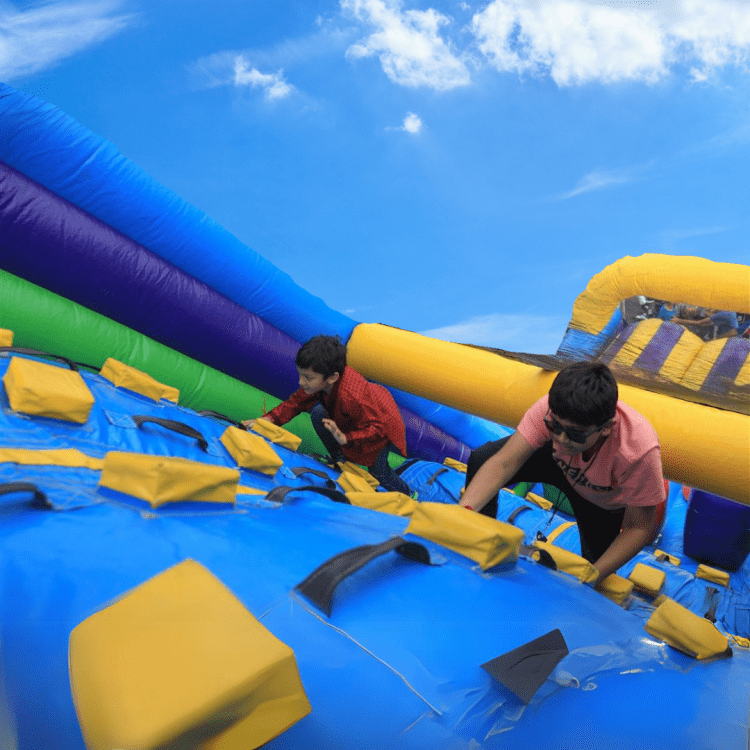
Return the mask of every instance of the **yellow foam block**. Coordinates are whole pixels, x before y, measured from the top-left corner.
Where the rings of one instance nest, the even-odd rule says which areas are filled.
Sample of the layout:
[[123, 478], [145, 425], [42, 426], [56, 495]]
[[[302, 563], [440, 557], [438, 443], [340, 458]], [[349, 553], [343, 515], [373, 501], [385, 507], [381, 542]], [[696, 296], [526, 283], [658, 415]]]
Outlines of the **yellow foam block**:
[[[584, 583], [588, 583], [596, 580], [598, 573], [592, 564], [587, 560], [581, 556], [547, 542], [535, 540], [533, 544], [537, 549], [546, 551], [554, 560], [559, 571], [567, 573], [577, 578]], [[538, 560], [539, 558], [536, 553], [531, 556]]]
[[652, 635], [663, 640], [669, 645], [701, 660], [725, 654], [728, 647], [728, 639], [708, 620], [697, 615], [670, 599], [665, 598], [653, 613], [645, 625], [646, 631]]
[[274, 450], [260, 435], [251, 433], [230, 425], [222, 435], [221, 442], [240, 467], [256, 470], [256, 471], [273, 476], [282, 465], [283, 461]]
[[337, 480], [339, 485], [345, 492], [362, 493], [372, 493], [372, 486], [362, 477], [352, 472], [343, 471]]
[[346, 495], [352, 505], [363, 507], [400, 516], [411, 516], [415, 506], [419, 503], [407, 495], [399, 492], [347, 492]]
[[697, 569], [695, 574], [696, 578], [705, 579], [723, 586], [728, 587], [730, 580], [730, 576], [728, 572], [711, 567], [704, 564], [700, 564]]
[[282, 446], [294, 451], [296, 451], [301, 443], [302, 439], [282, 427], [278, 426], [266, 419], [256, 419], [251, 429], [266, 438], [271, 442]]
[[234, 504], [240, 474], [237, 470], [226, 467], [201, 463], [178, 457], [171, 457], [121, 452], [108, 452], [105, 457], [99, 485], [148, 501], [153, 509], [167, 503], [193, 500], [202, 502], [225, 503]]
[[93, 396], [79, 373], [66, 368], [18, 357], [12, 357], [3, 381], [11, 408], [15, 411], [31, 415], [55, 418], [82, 424], [86, 422], [94, 402]]
[[622, 605], [631, 593], [634, 587], [633, 582], [616, 574], [611, 574], [603, 580], [600, 586], [600, 590], [602, 594], [619, 605]]
[[118, 387], [122, 387], [148, 397], [156, 401], [164, 399], [175, 403], [179, 403], [179, 389], [161, 383], [148, 374], [115, 359], [108, 358], [100, 370], [100, 375], [108, 380]]
[[377, 488], [380, 483], [368, 470], [350, 461], [347, 461], [338, 465], [341, 471], [350, 473], [360, 477], [366, 481], [370, 486], [372, 488]]
[[526, 500], [535, 504], [539, 507], [545, 510], [549, 510], [553, 507], [553, 503], [545, 498], [535, 493], [528, 492], [525, 497]]
[[641, 563], [637, 563], [629, 576], [629, 580], [633, 583], [636, 589], [650, 596], [657, 596], [660, 592], [666, 578], [665, 572]]
[[467, 464], [461, 462], [447, 456], [442, 463], [447, 466], [455, 469], [463, 473], [467, 473]]
[[477, 562], [483, 570], [487, 569], [502, 562], [516, 562], [524, 536], [523, 531], [509, 524], [501, 522], [479, 513], [471, 511], [459, 506], [436, 503], [418, 503], [415, 506], [406, 532], [436, 542]]
[[665, 561], [675, 566], [681, 566], [681, 559], [673, 555], [667, 553], [658, 549], [654, 551], [654, 556], [657, 560], [661, 561], [662, 556]]
[[12, 330], [4, 329], [0, 328], [0, 346], [7, 347], [11, 347], [13, 344], [14, 333]]
[[71, 687], [78, 718], [88, 750], [155, 750], [200, 747], [253, 749], [262, 746], [311, 711], [303, 689], [292, 650], [270, 633], [215, 576], [196, 561], [186, 560], [152, 578], [79, 624], [70, 635], [69, 664]]

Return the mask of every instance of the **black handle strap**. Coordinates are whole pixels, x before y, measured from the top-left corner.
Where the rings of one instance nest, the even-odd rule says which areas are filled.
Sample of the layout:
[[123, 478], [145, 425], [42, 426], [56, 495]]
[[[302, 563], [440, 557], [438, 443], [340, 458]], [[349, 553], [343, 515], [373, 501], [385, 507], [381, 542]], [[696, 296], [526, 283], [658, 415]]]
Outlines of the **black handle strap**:
[[311, 486], [296, 487], [284, 486], [279, 486], [274, 488], [266, 495], [265, 499], [275, 502], [281, 503], [285, 502], [287, 494], [294, 491], [311, 491], [325, 496], [335, 502], [346, 504], [351, 504], [349, 500], [344, 493], [327, 487]]
[[24, 492], [33, 493], [33, 500], [28, 504], [32, 507], [39, 508], [50, 508], [51, 506], [45, 493], [40, 490], [35, 484], [28, 482], [8, 482], [0, 485], [0, 495], [4, 495]]
[[427, 480], [426, 484], [432, 486], [438, 476], [443, 473], [448, 471], [448, 467], [441, 467], [433, 473], [433, 475]]
[[544, 566], [556, 571], [558, 568], [553, 556], [546, 550], [532, 546], [526, 545], [522, 545], [520, 549], [521, 554], [533, 559], [533, 554], [538, 554], [539, 557], [538, 562]]
[[248, 430], [241, 422], [236, 421], [229, 417], [221, 413], [215, 411], [209, 410], [204, 410], [197, 413], [202, 416], [212, 417], [219, 420], [225, 421], [236, 427], [243, 430]]
[[153, 423], [166, 428], [183, 435], [197, 440], [200, 448], [205, 452], [208, 450], [208, 443], [201, 433], [188, 425], [174, 420], [167, 419], [145, 415], [134, 415], [132, 418], [139, 429], [144, 423]]
[[710, 605], [709, 606], [703, 617], [713, 623], [717, 621], [716, 613], [719, 602], [719, 598], [718, 597], [719, 591], [716, 587], [708, 586], [706, 590], [706, 604]]
[[397, 536], [378, 544], [355, 547], [332, 557], [317, 568], [294, 589], [330, 617], [333, 594], [339, 583], [374, 559], [392, 550], [411, 560], [427, 565], [431, 564], [429, 553], [426, 547], [416, 542], [409, 542]]
[[319, 470], [306, 467], [294, 467], [290, 469], [297, 478], [305, 474], [310, 474], [321, 478], [325, 480], [325, 486], [329, 489], [334, 490], [336, 487], [336, 483], [324, 472]]
[[[41, 350], [19, 347], [14, 347], [0, 347], [0, 352], [15, 353], [23, 354], [40, 357], [48, 359], [53, 359], [67, 364], [70, 369], [77, 372], [79, 368], [79, 364], [67, 358], [60, 355], [55, 355]], [[80, 365], [86, 367], [88, 365]]]

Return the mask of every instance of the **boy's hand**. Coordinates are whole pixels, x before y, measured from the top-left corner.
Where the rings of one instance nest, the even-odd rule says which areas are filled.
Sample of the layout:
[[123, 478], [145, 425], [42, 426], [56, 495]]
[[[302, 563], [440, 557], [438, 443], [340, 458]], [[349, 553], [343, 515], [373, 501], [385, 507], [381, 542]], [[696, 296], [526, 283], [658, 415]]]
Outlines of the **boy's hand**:
[[[250, 420], [244, 420], [240, 423], [248, 430], [250, 430], [253, 426], [256, 420], [257, 419], [252, 419]], [[258, 419], [266, 419], [263, 417], [259, 417]], [[267, 420], [265, 421], [269, 421], [271, 420]]]
[[330, 432], [339, 445], [344, 445], [348, 442], [345, 435], [341, 431], [333, 420], [329, 418], [324, 418], [322, 421], [323, 426]]

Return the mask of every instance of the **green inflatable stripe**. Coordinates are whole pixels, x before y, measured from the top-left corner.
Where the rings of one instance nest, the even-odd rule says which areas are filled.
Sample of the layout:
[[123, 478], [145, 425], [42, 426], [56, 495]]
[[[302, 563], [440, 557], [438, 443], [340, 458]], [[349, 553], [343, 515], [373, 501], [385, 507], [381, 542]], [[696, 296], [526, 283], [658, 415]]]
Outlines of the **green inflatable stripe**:
[[[0, 270], [0, 327], [14, 331], [14, 346], [37, 349], [100, 369], [108, 356], [145, 372], [160, 382], [178, 388], [180, 392], [180, 404], [197, 411], [212, 410], [238, 421], [262, 415], [264, 403], [268, 411], [279, 403], [278, 399], [186, 356], [100, 314], [4, 271]], [[284, 426], [302, 439], [300, 452], [327, 453], [312, 427], [308, 414], [302, 414]]]

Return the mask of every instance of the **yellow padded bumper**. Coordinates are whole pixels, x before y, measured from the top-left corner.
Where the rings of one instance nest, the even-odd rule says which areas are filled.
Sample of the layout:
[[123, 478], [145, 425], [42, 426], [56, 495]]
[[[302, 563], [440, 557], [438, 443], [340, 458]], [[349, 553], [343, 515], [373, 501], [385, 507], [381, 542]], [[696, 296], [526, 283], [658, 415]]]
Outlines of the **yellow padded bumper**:
[[71, 633], [69, 645], [69, 673], [76, 710], [88, 750], [160, 750], [196, 747], [253, 749], [265, 744], [311, 711], [300, 680], [293, 651], [262, 626], [222, 582], [196, 561], [186, 560], [152, 578], [79, 624]]
[[523, 531], [511, 525], [471, 511], [459, 506], [436, 503], [420, 502], [415, 505], [406, 532], [436, 542], [477, 562], [484, 571], [502, 562], [517, 562], [524, 536]]
[[95, 400], [80, 374], [66, 368], [18, 357], [12, 357], [3, 379], [5, 388], [11, 408], [15, 411], [30, 415], [54, 418], [82, 424], [86, 422]]
[[239, 478], [239, 471], [226, 467], [196, 462], [184, 458], [111, 451], [106, 454], [99, 485], [149, 502], [153, 509], [166, 503], [196, 500], [194, 501], [234, 504]]
[[273, 476], [283, 464], [282, 460], [274, 450], [260, 435], [251, 433], [230, 425], [226, 429], [221, 438], [221, 442], [240, 467], [251, 469], [268, 475]]
[[161, 383], [148, 374], [115, 359], [108, 358], [100, 370], [100, 375], [111, 382], [117, 387], [125, 388], [157, 401], [164, 399], [175, 403], [179, 402], [179, 389]]
[[652, 614], [645, 626], [646, 631], [652, 635], [663, 640], [671, 646], [700, 660], [720, 656], [729, 655], [728, 639], [708, 620], [695, 614], [671, 599], [666, 598]]

